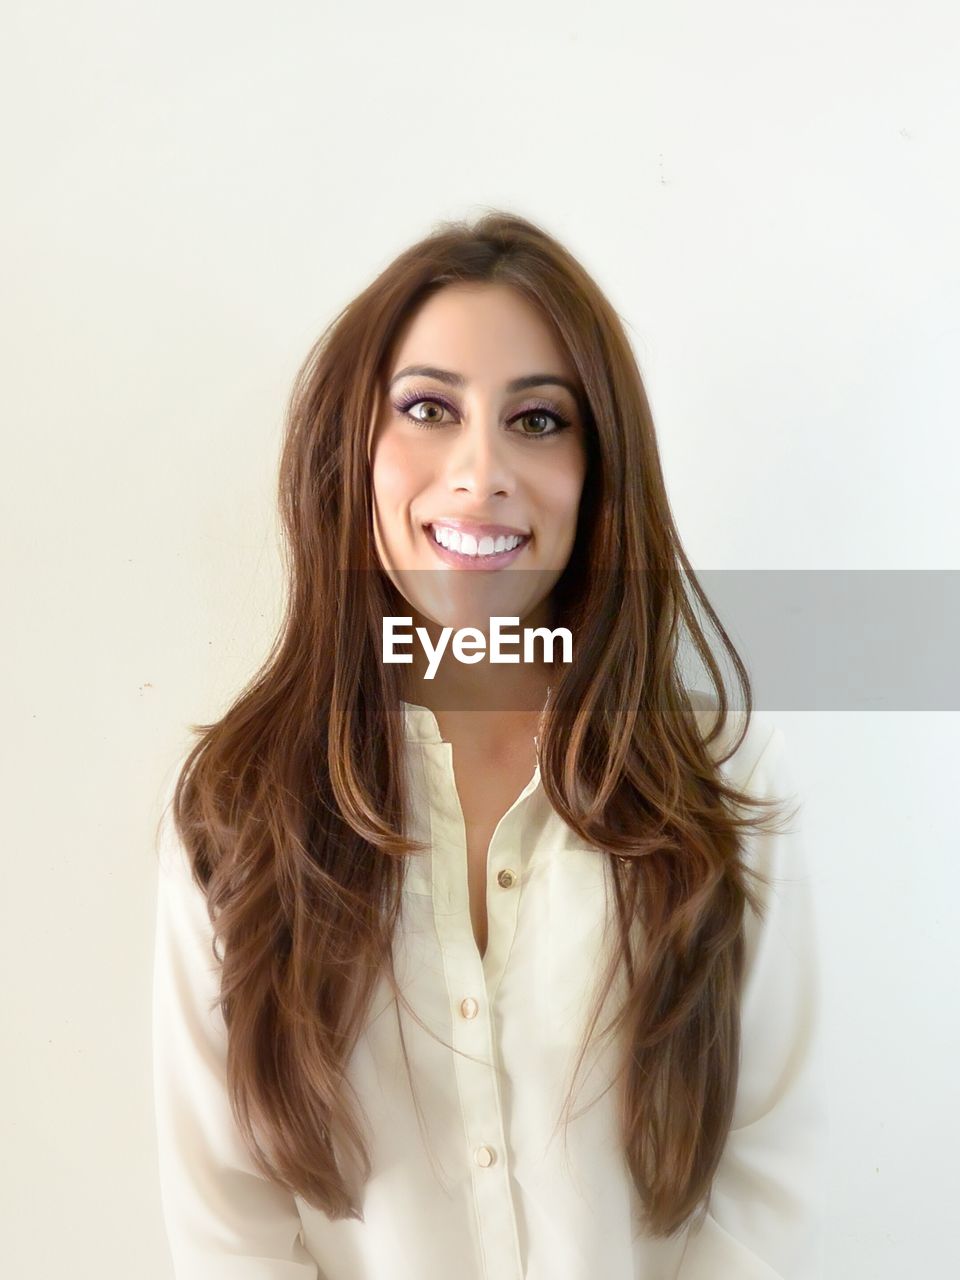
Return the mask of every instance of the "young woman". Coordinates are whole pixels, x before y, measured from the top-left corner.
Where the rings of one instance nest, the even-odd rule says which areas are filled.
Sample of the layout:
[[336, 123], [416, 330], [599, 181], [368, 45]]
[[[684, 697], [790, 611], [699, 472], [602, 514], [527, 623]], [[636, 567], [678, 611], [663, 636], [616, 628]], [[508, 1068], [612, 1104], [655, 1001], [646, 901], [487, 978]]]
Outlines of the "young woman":
[[[607, 299], [570, 253], [529, 220], [494, 212], [474, 224], [446, 224], [404, 253], [340, 314], [305, 361], [291, 398], [279, 487], [290, 569], [286, 624], [265, 665], [219, 722], [205, 726], [168, 781], [161, 827], [154, 1005], [156, 1112], [164, 1213], [178, 1280], [807, 1280], [819, 1274], [820, 1196], [825, 1115], [819, 1052], [819, 960], [803, 843], [776, 815], [792, 788], [781, 729], [752, 710], [748, 675], [688, 564], [669, 510], [650, 410], [626, 334]], [[494, 616], [572, 636], [570, 659], [513, 643], [520, 662], [495, 662], [488, 646]], [[734, 713], [685, 583], [709, 616], [738, 675], [745, 712]], [[714, 692], [688, 690], [680, 674], [681, 625], [703, 662]], [[385, 634], [402, 620], [409, 662], [389, 661]], [[474, 637], [469, 660], [446, 629]]]

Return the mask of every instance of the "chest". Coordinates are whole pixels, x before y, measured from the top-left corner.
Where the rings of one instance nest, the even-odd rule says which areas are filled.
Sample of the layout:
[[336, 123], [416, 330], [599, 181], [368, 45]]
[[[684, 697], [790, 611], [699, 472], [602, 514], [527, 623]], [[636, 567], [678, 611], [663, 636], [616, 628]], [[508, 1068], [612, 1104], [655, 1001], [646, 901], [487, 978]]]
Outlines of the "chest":
[[453, 763], [456, 786], [464, 823], [467, 859], [468, 894], [474, 935], [480, 955], [485, 953], [487, 938], [487, 899], [488, 883], [487, 854], [493, 834], [501, 818], [512, 805], [528, 782], [536, 766], [536, 750], [532, 740], [518, 743], [495, 759], [466, 746], [454, 746]]

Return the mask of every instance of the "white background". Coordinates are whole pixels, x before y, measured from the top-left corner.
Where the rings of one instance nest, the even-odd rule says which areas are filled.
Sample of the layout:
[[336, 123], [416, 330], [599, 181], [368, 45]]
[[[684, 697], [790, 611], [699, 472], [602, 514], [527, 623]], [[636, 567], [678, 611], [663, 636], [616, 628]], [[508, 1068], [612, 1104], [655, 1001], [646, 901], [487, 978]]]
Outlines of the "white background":
[[[266, 651], [280, 614], [274, 487], [283, 409], [295, 370], [322, 326], [397, 253], [439, 221], [501, 206], [539, 221], [582, 259], [626, 322], [651, 396], [673, 508], [694, 568], [959, 569], [958, 484], [960, 22], [955, 4], [672, 0], [671, 4], [451, 3], [5, 3], [2, 10], [2, 565], [7, 611], [3, 633], [2, 1150], [0, 1270], [21, 1280], [169, 1277], [156, 1180], [148, 1031], [155, 874], [152, 840], [161, 778], [196, 723], [217, 718]], [[776, 712], [786, 735], [800, 786], [823, 920], [833, 1127], [827, 1280], [960, 1274], [956, 1228], [957, 1068], [958, 714]]]

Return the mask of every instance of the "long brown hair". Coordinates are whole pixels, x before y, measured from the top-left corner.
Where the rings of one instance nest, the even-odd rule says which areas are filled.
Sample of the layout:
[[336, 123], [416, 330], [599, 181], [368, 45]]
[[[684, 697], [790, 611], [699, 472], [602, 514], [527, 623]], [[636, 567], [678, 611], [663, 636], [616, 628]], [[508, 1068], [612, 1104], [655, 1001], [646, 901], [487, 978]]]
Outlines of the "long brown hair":
[[[760, 825], [766, 803], [728, 785], [718, 770], [743, 741], [752, 709], [749, 676], [685, 557], [669, 508], [647, 394], [620, 319], [586, 269], [546, 231], [522, 217], [491, 210], [474, 222], [445, 222], [398, 257], [334, 319], [307, 354], [290, 395], [279, 474], [287, 589], [284, 621], [261, 667], [218, 722], [201, 725], [177, 775], [169, 811], [206, 898], [221, 967], [220, 1005], [228, 1031], [226, 1078], [234, 1116], [260, 1170], [333, 1218], [364, 1216], [343, 1169], [345, 1158], [369, 1178], [368, 1151], [345, 1071], [381, 972], [393, 976], [391, 943], [400, 915], [403, 857], [422, 848], [404, 836], [402, 692], [398, 667], [380, 662], [382, 618], [404, 610], [375, 553], [367, 443], [394, 338], [420, 302], [453, 281], [508, 284], [536, 304], [566, 346], [583, 384], [588, 463], [573, 552], [554, 594], [573, 636], [573, 661], [556, 677], [540, 733], [541, 778], [555, 811], [607, 863], [615, 891], [617, 940], [588, 1032], [615, 978], [625, 975], [626, 993], [611, 1028], [622, 1035], [621, 1110], [624, 1149], [651, 1234], [675, 1235], [706, 1202], [731, 1123], [738, 1077], [744, 909], [762, 910], [742, 854], [744, 831]], [[723, 676], [684, 588], [688, 581], [735, 668], [745, 710], [741, 732], [722, 756], [709, 750], [728, 719]], [[717, 717], [709, 732], [702, 733], [679, 668], [682, 623], [716, 691]]]

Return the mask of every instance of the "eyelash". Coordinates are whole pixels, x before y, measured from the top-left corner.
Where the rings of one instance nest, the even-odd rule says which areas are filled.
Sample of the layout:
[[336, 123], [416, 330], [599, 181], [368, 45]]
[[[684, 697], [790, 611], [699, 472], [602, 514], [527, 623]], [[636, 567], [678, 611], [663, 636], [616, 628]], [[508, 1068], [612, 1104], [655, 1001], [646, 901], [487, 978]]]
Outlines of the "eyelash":
[[[456, 413], [455, 408], [444, 397], [431, 393], [415, 392], [394, 404], [395, 410], [405, 414], [416, 427], [429, 430], [449, 425], [441, 422], [426, 422], [410, 415], [409, 411], [414, 405], [425, 402], [438, 404], [451, 413]], [[551, 438], [571, 426], [570, 420], [549, 403], [538, 400], [527, 406], [523, 411], [512, 418], [511, 423], [533, 414], [548, 416], [555, 421], [555, 430], [538, 434], [525, 432], [519, 433], [527, 438], [536, 440]]]

